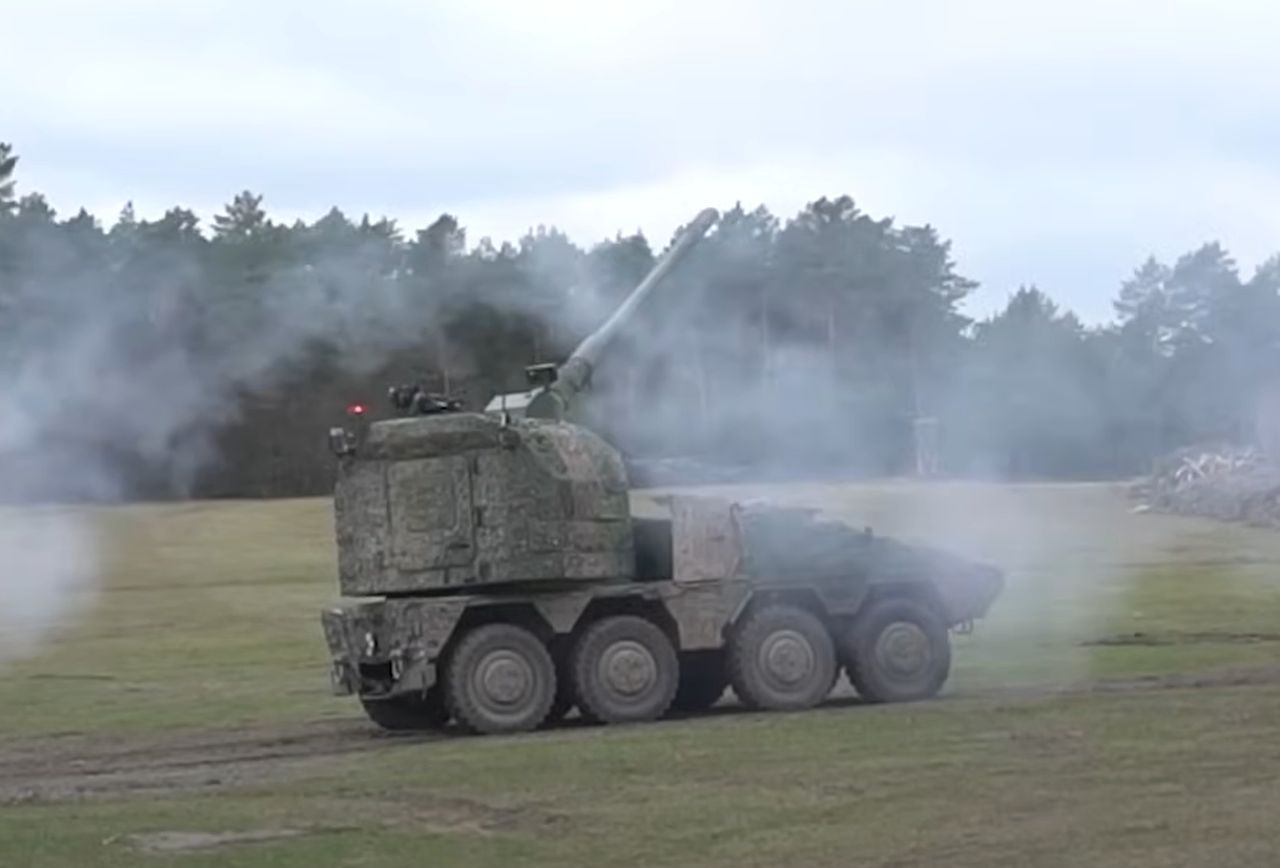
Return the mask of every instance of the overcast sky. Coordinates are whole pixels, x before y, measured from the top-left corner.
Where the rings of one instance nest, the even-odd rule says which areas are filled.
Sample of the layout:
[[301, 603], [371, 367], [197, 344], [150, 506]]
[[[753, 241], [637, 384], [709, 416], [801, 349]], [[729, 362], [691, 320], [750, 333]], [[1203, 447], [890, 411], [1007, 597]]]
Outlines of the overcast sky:
[[274, 216], [315, 218], [335, 203], [351, 214], [387, 214], [416, 229], [444, 210], [459, 214], [471, 237], [513, 238], [537, 222], [558, 225], [584, 244], [636, 227], [663, 243], [675, 225], [706, 205], [765, 204], [784, 218], [817, 196], [849, 193], [872, 215], [935, 225], [952, 242], [961, 271], [984, 284], [969, 310], [983, 314], [1021, 284], [1034, 282], [1092, 322], [1107, 318], [1117, 285], [1150, 253], [1170, 258], [1206, 240], [1221, 240], [1247, 270], [1280, 248], [1280, 4], [1266, 0], [1112, 0], [785, 0], [651, 0], [642, 4], [597, 0], [366, 0], [360, 3], [323, 0], [7, 0], [0, 9], [0, 141], [12, 141], [22, 157], [19, 185], [44, 192], [65, 216], [82, 205], [110, 222], [127, 199], [145, 216], [179, 203], [209, 218], [241, 188], [263, 193]]

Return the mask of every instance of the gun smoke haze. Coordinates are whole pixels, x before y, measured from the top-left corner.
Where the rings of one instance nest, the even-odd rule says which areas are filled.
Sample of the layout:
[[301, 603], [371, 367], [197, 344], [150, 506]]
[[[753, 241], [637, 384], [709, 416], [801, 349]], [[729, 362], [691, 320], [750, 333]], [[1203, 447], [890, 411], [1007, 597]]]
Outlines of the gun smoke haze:
[[99, 540], [92, 521], [61, 510], [0, 508], [0, 553], [4, 566], [4, 580], [0, 582], [0, 665], [29, 653], [58, 625], [86, 607], [92, 600], [100, 553]]
[[[170, 244], [163, 259], [107, 275], [87, 271], [68, 234], [45, 237], [15, 286], [5, 286], [5, 315], [22, 328], [0, 351], [0, 502], [126, 499], [138, 465], [164, 470], [168, 489], [182, 496], [219, 457], [217, 434], [238, 418], [242, 395], [286, 383], [321, 348], [339, 374], [369, 375], [395, 354], [440, 340], [442, 304], [430, 284], [398, 279], [404, 255], [388, 253], [392, 228], [350, 242], [315, 244], [298, 260], [264, 266], [252, 260], [253, 236], [224, 244], [221, 252], [247, 256], [234, 284], [200, 288], [207, 247], [182, 254]], [[583, 419], [629, 453], [676, 457], [691, 449], [753, 479], [801, 476], [819, 480], [876, 475], [876, 468], [912, 466], [911, 419], [919, 412], [942, 414], [951, 431], [991, 427], [982, 410], [945, 393], [945, 351], [921, 363], [900, 323], [871, 321], [837, 343], [837, 322], [853, 313], [760, 278], [771, 266], [753, 240], [763, 230], [738, 208], [673, 272], [598, 371]], [[803, 486], [781, 496], [831, 498], [838, 518], [994, 562], [1026, 578], [1037, 565], [1077, 557], [1058, 515], [1011, 508], [1009, 494], [998, 487], [933, 483], [886, 491], [883, 502], [843, 504], [840, 491]], [[103, 562], [92, 510], [0, 511], [0, 556], [6, 566], [0, 606], [0, 662], [26, 652], [75, 613], [97, 585]], [[559, 288], [559, 297], [491, 285], [479, 301], [507, 314], [546, 318], [564, 335], [579, 336], [607, 316], [631, 285], [608, 285], [584, 257], [554, 240], [533, 247], [521, 266], [539, 283]], [[1071, 588], [1022, 581], [997, 603], [992, 622], [1007, 633], [1051, 628], [1082, 639], [1103, 628], [1120, 575], [1109, 564], [1085, 562]], [[906, 309], [924, 300], [929, 317], [947, 316], [935, 291], [960, 292], [967, 282], [951, 273], [947, 245], [919, 230], [856, 217], [854, 224], [884, 269], [913, 244], [931, 266], [918, 283], [900, 283]], [[1098, 405], [1069, 397], [1061, 401], [1061, 421], [1100, 425]], [[719, 304], [726, 292], [753, 299], [732, 317]], [[820, 275], [837, 246], [811, 252], [810, 267]], [[562, 361], [562, 340], [540, 350], [540, 359]], [[858, 290], [880, 292], [872, 267]], [[502, 370], [499, 380], [518, 388], [519, 370]], [[1000, 467], [990, 466], [986, 478], [1001, 482]], [[943, 470], [972, 474], [974, 465], [947, 467]], [[549, 296], [562, 300], [550, 313], [543, 305]], [[763, 347], [757, 358], [741, 347]]]
[[[20, 326], [0, 352], [0, 503], [118, 500], [131, 497], [131, 475], [140, 466], [163, 469], [169, 491], [188, 494], [198, 473], [217, 459], [216, 435], [238, 417], [241, 395], [282, 383], [321, 344], [346, 374], [368, 374], [394, 353], [419, 344], [434, 325], [436, 298], [424, 297], [394, 276], [400, 262], [384, 255], [385, 235], [343, 249], [312, 252], [303, 263], [246, 270], [243, 284], [224, 288], [213, 302], [191, 291], [206, 252], [174, 253], [135, 272], [93, 273], [67, 234], [46, 234], [27, 250], [20, 276], [5, 286], [6, 318]], [[97, 586], [103, 560], [92, 509], [42, 509], [0, 512], [0, 558], [5, 565], [0, 623], [0, 662], [25, 652], [74, 613]], [[667, 326], [638, 336], [641, 361], [686, 359], [692, 350], [707, 365], [715, 365], [715, 340], [693, 347], [681, 318], [697, 306], [699, 280], [682, 279], [664, 287], [654, 306], [672, 305], [677, 315], [661, 310], [649, 318]], [[711, 402], [704, 423], [708, 436], [731, 437], [733, 431], [755, 431], [777, 465], [795, 459], [786, 434], [798, 424], [817, 430], [801, 413], [769, 414], [775, 430], [767, 433], [758, 415], [749, 429], [750, 408]], [[555, 312], [559, 327], [578, 335], [607, 315], [616, 302], [580, 269], [566, 307]], [[660, 440], [688, 425], [660, 396], [653, 396], [644, 431]], [[565, 273], [553, 247], [536, 250], [526, 266], [547, 281], [562, 281]], [[497, 290], [483, 300], [512, 314], [540, 314], [527, 298]], [[780, 346], [774, 357], [822, 367], [821, 356]], [[805, 381], [830, 397], [840, 387], [809, 372]], [[167, 219], [143, 228], [181, 230], [183, 221]]]
[[[19, 326], [0, 350], [0, 505], [70, 501], [110, 502], [135, 496], [130, 483], [140, 467], [167, 475], [163, 488], [181, 497], [189, 493], [197, 475], [218, 459], [217, 434], [238, 419], [241, 396], [284, 383], [320, 346], [345, 375], [369, 375], [396, 352], [419, 345], [434, 328], [440, 298], [395, 276], [402, 263], [385, 252], [395, 228], [383, 223], [382, 230], [353, 245], [309, 251], [303, 263], [246, 268], [241, 284], [225, 287], [213, 302], [194, 291], [207, 251], [173, 252], [131, 274], [127, 262], [109, 276], [93, 272], [68, 235], [48, 233], [28, 246], [18, 279], [4, 275], [5, 319]], [[93, 508], [13, 507], [0, 510], [0, 664], [27, 653], [90, 600], [104, 563]], [[557, 312], [562, 327], [579, 333], [611, 310], [594, 287], [582, 283], [570, 294], [571, 308]], [[496, 290], [482, 302], [516, 315], [546, 314], [518, 295]], [[194, 215], [171, 214], [141, 228], [153, 231], [194, 231]], [[553, 279], [552, 263], [532, 258], [531, 267]]]
[[[1185, 525], [1155, 515], [1132, 520], [1124, 484], [1108, 473], [1072, 484], [1028, 482], [993, 454], [958, 465], [943, 459], [939, 480], [888, 479], [867, 470], [892, 461], [909, 474], [915, 448], [909, 424], [869, 426], [858, 400], [868, 381], [880, 377], [885, 389], [919, 389], [914, 410], [943, 418], [942, 436], [985, 431], [999, 437], [1010, 420], [994, 423], [981, 406], [964, 402], [965, 389], [948, 390], [920, 376], [908, 347], [893, 347], [893, 356], [861, 360], [870, 370], [851, 371], [824, 340], [822, 323], [832, 312], [818, 305], [811, 311], [819, 325], [797, 340], [768, 335], [768, 327], [724, 318], [704, 296], [710, 286], [737, 282], [739, 292], [752, 292], [751, 268], [766, 269], [767, 263], [750, 263], [746, 275], [730, 256], [710, 272], [696, 252], [655, 302], [663, 321], [628, 339], [625, 361], [605, 359], [596, 396], [586, 409], [592, 426], [616, 431], [622, 440], [659, 455], [671, 432], [692, 433], [701, 454], [733, 463], [733, 456], [751, 455], [751, 462], [735, 469], [672, 461], [670, 477], [686, 470], [705, 471], [703, 490], [731, 497], [760, 497], [785, 505], [819, 507], [830, 517], [889, 536], [943, 549], [1001, 567], [1008, 585], [973, 639], [998, 667], [1002, 658], [1014, 677], [1045, 687], [1074, 685], [1096, 676], [1093, 650], [1087, 643], [1112, 636], [1121, 624], [1142, 623], [1139, 593], [1146, 563], [1175, 562]], [[1037, 359], [1041, 386], [1057, 399], [1048, 439], [1059, 433], [1107, 430], [1114, 422], [1096, 399], [1105, 382], [1081, 383], [1070, 369], [1071, 356], [1048, 353]], [[646, 393], [637, 412], [620, 422], [611, 416], [610, 393], [630, 389], [638, 367], [655, 363], [677, 370], [676, 386], [697, 393], [693, 400], [663, 400], [673, 396]], [[761, 369], [745, 371], [731, 366], [743, 355], [734, 348], [753, 341], [769, 343]], [[1053, 654], [1040, 655], [1037, 672], [1017, 671], [1028, 648], [1051, 647]], [[717, 229], [698, 252], [726, 242]], [[733, 384], [736, 388], [705, 391], [704, 382]], [[659, 490], [680, 485], [660, 472]], [[1235, 581], [1231, 566], [1223, 566], [1223, 582]], [[864, 483], [853, 488], [832, 483], [851, 479]], [[1245, 386], [1238, 388], [1237, 403], [1244, 404]]]
[[[195, 261], [167, 261], [163, 267], [172, 280], [113, 291], [123, 285], [79, 268], [78, 251], [51, 238], [39, 248], [34, 268], [26, 266], [17, 285], [5, 285], [6, 315], [22, 327], [0, 352], [0, 503], [17, 504], [68, 500], [111, 501], [130, 496], [128, 472], [137, 462], [166, 470], [172, 490], [184, 495], [198, 472], [216, 458], [215, 435], [237, 417], [239, 394], [276, 385], [319, 341], [340, 348], [336, 356], [351, 373], [365, 373], [392, 352], [420, 338], [424, 325], [422, 306], [385, 275], [368, 248], [314, 257], [307, 264], [256, 275], [251, 295], [236, 299], [216, 318], [185, 290], [184, 282], [196, 269]], [[92, 509], [11, 506], [0, 510], [0, 663], [32, 650], [38, 641], [70, 616], [97, 585], [102, 559]]]

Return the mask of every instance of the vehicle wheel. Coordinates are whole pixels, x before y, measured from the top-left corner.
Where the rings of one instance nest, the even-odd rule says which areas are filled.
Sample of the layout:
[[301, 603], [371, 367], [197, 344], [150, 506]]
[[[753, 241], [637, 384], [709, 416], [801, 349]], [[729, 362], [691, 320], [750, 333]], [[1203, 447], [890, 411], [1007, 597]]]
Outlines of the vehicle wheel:
[[682, 712], [700, 712], [711, 708], [722, 697], [728, 684], [723, 655], [719, 652], [693, 652], [681, 656], [679, 685], [672, 705], [673, 709]]
[[679, 665], [675, 650], [664, 632], [648, 620], [635, 616], [612, 616], [593, 623], [581, 636], [574, 649], [571, 662], [578, 707], [583, 717], [593, 722], [620, 723], [654, 720], [662, 716], [672, 704], [679, 682]]
[[554, 663], [545, 645], [528, 630], [512, 624], [490, 624], [476, 628], [464, 636], [450, 655], [446, 668], [445, 697], [450, 713], [464, 729], [481, 734], [520, 732], [536, 729], [547, 716], [556, 696], [556, 677]]
[[798, 607], [787, 605], [769, 605], [756, 610], [737, 626], [730, 639], [728, 661], [729, 676], [735, 692], [741, 701], [749, 707], [771, 710], [798, 710], [813, 707], [823, 700], [832, 689], [836, 668], [834, 645], [823, 623], [814, 615]]
[[928, 606], [906, 597], [876, 602], [855, 619], [843, 642], [850, 679], [861, 698], [869, 702], [902, 702], [929, 698], [937, 694], [949, 675], [951, 656], [948, 632], [945, 624]]
[[448, 722], [448, 714], [438, 690], [431, 689], [425, 699], [414, 696], [402, 696], [386, 699], [361, 698], [360, 702], [368, 718], [382, 729], [389, 731], [418, 731], [442, 728]]

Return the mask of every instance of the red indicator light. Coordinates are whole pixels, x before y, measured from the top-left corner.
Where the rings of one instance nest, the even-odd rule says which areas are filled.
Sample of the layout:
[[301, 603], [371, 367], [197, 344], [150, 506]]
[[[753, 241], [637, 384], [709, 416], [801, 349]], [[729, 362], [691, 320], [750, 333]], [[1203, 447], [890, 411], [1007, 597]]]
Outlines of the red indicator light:
[[366, 412], [365, 406], [361, 404], [353, 404], [348, 407], [348, 414], [357, 416], [362, 415]]

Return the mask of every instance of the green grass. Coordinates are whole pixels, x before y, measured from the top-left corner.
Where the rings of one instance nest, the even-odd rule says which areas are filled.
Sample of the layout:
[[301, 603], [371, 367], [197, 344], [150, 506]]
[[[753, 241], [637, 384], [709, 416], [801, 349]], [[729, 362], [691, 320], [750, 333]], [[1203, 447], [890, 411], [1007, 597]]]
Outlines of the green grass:
[[[797, 715], [721, 713], [693, 720], [611, 729], [570, 728], [513, 738], [457, 739], [371, 738], [358, 749], [259, 763], [257, 772], [207, 770], [175, 781], [146, 778], [149, 789], [107, 785], [91, 796], [59, 791], [0, 808], [0, 866], [73, 865], [800, 865], [1267, 865], [1280, 842], [1274, 723], [1280, 713], [1280, 677], [1245, 686], [1095, 690], [1097, 682], [1139, 683], [1175, 673], [1207, 673], [1280, 664], [1280, 642], [1248, 640], [1247, 634], [1280, 633], [1280, 533], [1133, 513], [1117, 491], [1105, 486], [898, 485], [871, 487], [806, 485], [770, 489], [778, 498], [817, 505], [860, 526], [950, 547], [1005, 567], [1009, 587], [974, 635], [956, 638], [956, 671], [943, 701], [907, 706], [838, 705]], [[104, 542], [105, 573], [77, 617], [34, 654], [0, 671], [0, 767], [48, 754], [49, 774], [94, 783], [72, 762], [109, 746], [147, 751], [253, 731], [287, 740], [327, 720], [342, 731], [362, 732], [355, 703], [330, 696], [318, 611], [336, 599], [329, 503], [317, 501], [149, 506], [85, 511]], [[168, 854], [141, 853], [131, 836], [166, 831], [247, 831], [280, 828], [307, 831], [295, 838]], [[1137, 633], [1164, 644], [1087, 644]]]
[[81, 513], [84, 520], [96, 524], [103, 544], [105, 571], [81, 619], [48, 641], [39, 655], [11, 667], [0, 682], [0, 706], [6, 708], [0, 733], [143, 730], [169, 726], [302, 719], [351, 711], [323, 698], [328, 688], [325, 646], [318, 627], [319, 610], [335, 596], [334, 555], [328, 502], [316, 500], [130, 507]]

